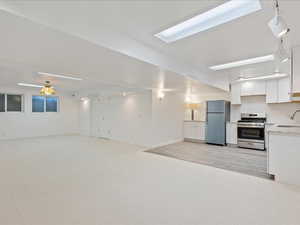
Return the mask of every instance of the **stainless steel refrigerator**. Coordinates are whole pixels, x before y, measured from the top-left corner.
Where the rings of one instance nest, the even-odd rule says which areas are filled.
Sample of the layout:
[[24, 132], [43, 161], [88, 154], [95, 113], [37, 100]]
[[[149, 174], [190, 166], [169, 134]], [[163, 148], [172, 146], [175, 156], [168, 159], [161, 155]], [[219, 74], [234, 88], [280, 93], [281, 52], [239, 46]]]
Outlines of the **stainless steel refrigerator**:
[[226, 145], [226, 122], [231, 120], [230, 119], [230, 102], [221, 100], [216, 100], [218, 101], [207, 101], [207, 118], [206, 139], [206, 143], [210, 144], [225, 145]]

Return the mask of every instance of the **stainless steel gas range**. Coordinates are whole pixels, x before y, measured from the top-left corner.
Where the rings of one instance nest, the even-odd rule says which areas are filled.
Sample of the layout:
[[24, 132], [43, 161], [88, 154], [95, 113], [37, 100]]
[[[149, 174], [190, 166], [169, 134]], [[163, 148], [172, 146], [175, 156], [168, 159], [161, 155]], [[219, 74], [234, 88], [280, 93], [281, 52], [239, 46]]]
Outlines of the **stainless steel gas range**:
[[245, 148], [261, 150], [265, 150], [265, 127], [266, 117], [265, 113], [242, 113], [241, 116], [241, 120], [238, 121], [238, 146], [242, 148]]

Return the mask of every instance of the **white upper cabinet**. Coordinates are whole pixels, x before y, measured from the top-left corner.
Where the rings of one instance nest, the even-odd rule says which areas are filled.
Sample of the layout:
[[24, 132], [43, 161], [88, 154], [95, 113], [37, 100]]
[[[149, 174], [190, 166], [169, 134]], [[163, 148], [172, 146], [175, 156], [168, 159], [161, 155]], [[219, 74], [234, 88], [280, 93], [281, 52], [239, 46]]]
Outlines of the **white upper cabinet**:
[[266, 81], [266, 103], [278, 103], [278, 81], [276, 80], [270, 80]]
[[290, 99], [290, 77], [287, 77], [285, 78], [273, 80], [268, 80], [266, 83], [266, 103], [284, 103], [292, 101]]
[[291, 90], [290, 85], [290, 77], [286, 77], [278, 80], [278, 103], [283, 103], [292, 101], [290, 99], [290, 94]]
[[293, 64], [292, 81], [292, 90], [293, 94], [298, 93], [300, 93], [300, 46], [297, 46], [293, 48]]
[[232, 104], [236, 105], [241, 104], [241, 83], [234, 83], [232, 84], [231, 85], [231, 104]]
[[266, 93], [266, 82], [264, 81], [247, 81], [242, 83], [241, 84], [241, 96], [245, 96], [260, 95], [265, 95]]

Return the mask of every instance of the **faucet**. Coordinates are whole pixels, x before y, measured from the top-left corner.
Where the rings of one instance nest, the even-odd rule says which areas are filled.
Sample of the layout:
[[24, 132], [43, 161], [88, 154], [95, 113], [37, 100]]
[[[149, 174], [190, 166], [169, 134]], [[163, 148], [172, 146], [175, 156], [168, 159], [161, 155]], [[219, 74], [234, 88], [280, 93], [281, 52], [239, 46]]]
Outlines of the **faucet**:
[[290, 117], [291, 120], [294, 120], [295, 116], [299, 111], [300, 113], [300, 110], [296, 110]]

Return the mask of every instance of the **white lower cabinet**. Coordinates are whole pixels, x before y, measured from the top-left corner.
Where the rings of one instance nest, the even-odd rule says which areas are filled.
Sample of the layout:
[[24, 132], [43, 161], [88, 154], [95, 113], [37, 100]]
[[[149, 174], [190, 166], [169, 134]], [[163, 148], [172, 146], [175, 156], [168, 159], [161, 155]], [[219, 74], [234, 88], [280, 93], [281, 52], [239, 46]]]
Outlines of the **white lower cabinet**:
[[185, 121], [184, 124], [184, 138], [187, 139], [192, 139], [196, 140], [205, 141], [206, 127], [206, 122], [198, 121]]
[[268, 155], [268, 167], [269, 173], [274, 175], [276, 181], [289, 184], [300, 185], [300, 175], [299, 177], [300, 165], [300, 134], [296, 135], [291, 134], [275, 133], [269, 133], [268, 138], [269, 136], [269, 141], [268, 146], [269, 144]]
[[237, 143], [237, 123], [232, 123], [228, 122], [226, 125], [226, 140], [227, 144], [232, 144], [236, 145]]

